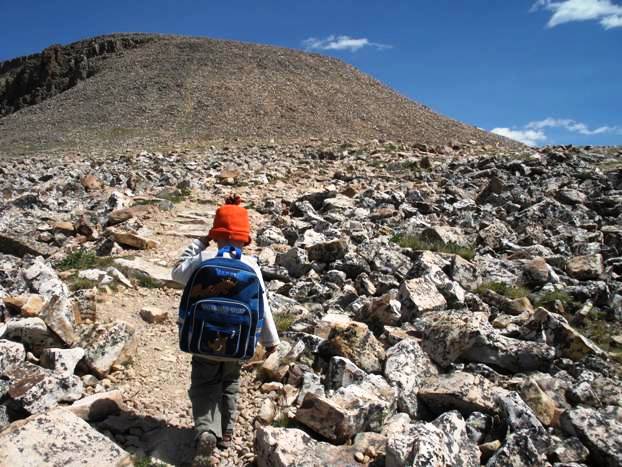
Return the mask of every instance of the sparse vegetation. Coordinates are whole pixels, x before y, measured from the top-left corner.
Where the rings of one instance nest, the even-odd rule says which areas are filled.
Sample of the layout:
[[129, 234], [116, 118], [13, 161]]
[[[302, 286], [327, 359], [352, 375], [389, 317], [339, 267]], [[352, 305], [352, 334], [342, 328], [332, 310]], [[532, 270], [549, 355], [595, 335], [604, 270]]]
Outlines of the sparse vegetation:
[[535, 306], [550, 309], [552, 308], [556, 301], [560, 302], [566, 311], [577, 304], [573, 299], [567, 292], [560, 290], [546, 292], [536, 297], [532, 300]]
[[177, 204], [187, 199], [191, 195], [191, 190], [187, 188], [181, 189], [176, 189], [172, 191], [165, 191], [158, 194], [159, 198], [167, 200], [175, 204]]
[[148, 276], [138, 276], [135, 281], [137, 285], [143, 288], [147, 288], [151, 289], [160, 287], [160, 284], [155, 280]]
[[165, 467], [166, 464], [160, 462], [149, 457], [136, 457], [133, 459], [133, 463], [134, 467]]
[[61, 271], [72, 270], [81, 270], [95, 268], [105, 268], [112, 265], [113, 257], [99, 257], [93, 252], [82, 249], [72, 252], [68, 255], [55, 266]]
[[527, 288], [520, 286], [514, 286], [506, 284], [502, 282], [491, 281], [482, 284], [476, 289], [476, 293], [481, 294], [486, 290], [490, 290], [496, 293], [504, 296], [511, 299], [516, 299], [529, 296], [530, 292]]
[[71, 290], [74, 291], [86, 289], [91, 289], [98, 286], [98, 282], [87, 279], [81, 278], [74, 276], [68, 281], [68, 285]]
[[295, 316], [291, 314], [287, 313], [280, 313], [272, 315], [275, 322], [276, 327], [279, 333], [287, 331], [295, 321]]
[[469, 246], [462, 246], [451, 242], [447, 243], [437, 242], [428, 240], [418, 235], [396, 235], [390, 240], [404, 248], [409, 248], [417, 250], [428, 250], [436, 252], [440, 252], [458, 255], [467, 260], [472, 260], [475, 256], [475, 249]]

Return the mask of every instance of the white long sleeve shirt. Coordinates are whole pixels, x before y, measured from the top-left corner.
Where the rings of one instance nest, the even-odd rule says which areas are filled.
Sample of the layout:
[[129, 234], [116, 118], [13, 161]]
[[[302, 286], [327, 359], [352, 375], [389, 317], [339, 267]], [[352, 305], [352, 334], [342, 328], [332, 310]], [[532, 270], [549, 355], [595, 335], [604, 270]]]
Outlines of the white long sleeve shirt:
[[[173, 280], [185, 286], [190, 279], [195, 270], [200, 266], [202, 262], [216, 256], [218, 250], [206, 250], [206, 245], [198, 239], [193, 241], [183, 252], [178, 263], [172, 271], [171, 275]], [[271, 311], [267, 296], [267, 290], [259, 266], [253, 257], [242, 254], [240, 260], [251, 267], [259, 279], [261, 286], [264, 291], [263, 295], [264, 311], [264, 324], [260, 340], [265, 347], [270, 347], [279, 344], [280, 341]]]

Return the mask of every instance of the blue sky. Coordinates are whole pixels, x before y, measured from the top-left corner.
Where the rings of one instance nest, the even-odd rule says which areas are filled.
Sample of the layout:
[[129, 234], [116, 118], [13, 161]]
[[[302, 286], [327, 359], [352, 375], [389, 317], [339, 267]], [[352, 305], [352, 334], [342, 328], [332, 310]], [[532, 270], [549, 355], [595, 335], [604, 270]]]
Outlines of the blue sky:
[[72, 0], [0, 0], [3, 23], [0, 33], [0, 60], [36, 52], [54, 43], [68, 43], [82, 38], [114, 32], [159, 32], [223, 38], [310, 50], [338, 57], [386, 83], [401, 93], [453, 118], [535, 144], [622, 144], [622, 0], [439, 0], [386, 2], [355, 0], [327, 1], [275, 1], [144, 0], [92, 2]]

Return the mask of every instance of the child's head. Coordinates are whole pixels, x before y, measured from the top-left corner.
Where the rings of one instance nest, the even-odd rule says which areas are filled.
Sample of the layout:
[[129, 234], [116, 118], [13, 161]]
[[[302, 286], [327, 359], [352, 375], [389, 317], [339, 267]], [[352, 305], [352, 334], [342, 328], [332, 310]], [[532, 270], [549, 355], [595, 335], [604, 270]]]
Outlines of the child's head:
[[232, 245], [240, 248], [251, 243], [250, 230], [250, 224], [247, 210], [239, 204], [242, 202], [240, 197], [236, 195], [230, 195], [225, 199], [225, 204], [218, 208], [213, 222], [213, 226], [208, 235], [209, 239], [214, 241], [218, 244], [219, 248], [228, 245]]

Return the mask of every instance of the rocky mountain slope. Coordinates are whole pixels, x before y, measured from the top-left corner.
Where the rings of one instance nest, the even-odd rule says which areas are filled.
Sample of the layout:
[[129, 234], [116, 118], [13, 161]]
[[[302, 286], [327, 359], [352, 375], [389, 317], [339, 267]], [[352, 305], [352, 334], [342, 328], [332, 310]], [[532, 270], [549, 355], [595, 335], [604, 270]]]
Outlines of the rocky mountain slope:
[[189, 380], [189, 357], [177, 350], [175, 315], [180, 292], [170, 280], [170, 269], [187, 241], [205, 234], [216, 206], [231, 190], [240, 193], [251, 212], [256, 238], [249, 251], [259, 258], [283, 344], [266, 360], [261, 351], [243, 372], [242, 410], [232, 448], [214, 453], [217, 465], [520, 466], [614, 466], [622, 464], [622, 387], [620, 377], [622, 342], [622, 149], [557, 147], [517, 152], [470, 144], [449, 148], [374, 142], [363, 144], [243, 145], [197, 152], [133, 153], [112, 156], [0, 161], [2, 197], [0, 208], [0, 465], [146, 465], [158, 462], [186, 466], [192, 455], [191, 417], [186, 391]]
[[111, 151], [126, 147], [138, 148], [201, 144], [212, 140], [233, 138], [286, 141], [309, 138], [383, 138], [434, 144], [465, 143], [470, 140], [511, 147], [519, 144], [442, 116], [396, 93], [379, 82], [337, 59], [283, 48], [200, 38], [135, 34], [96, 37], [65, 46], [53, 45], [41, 53], [0, 63], [0, 155], [29, 153], [56, 148], [84, 151], [99, 147]]

